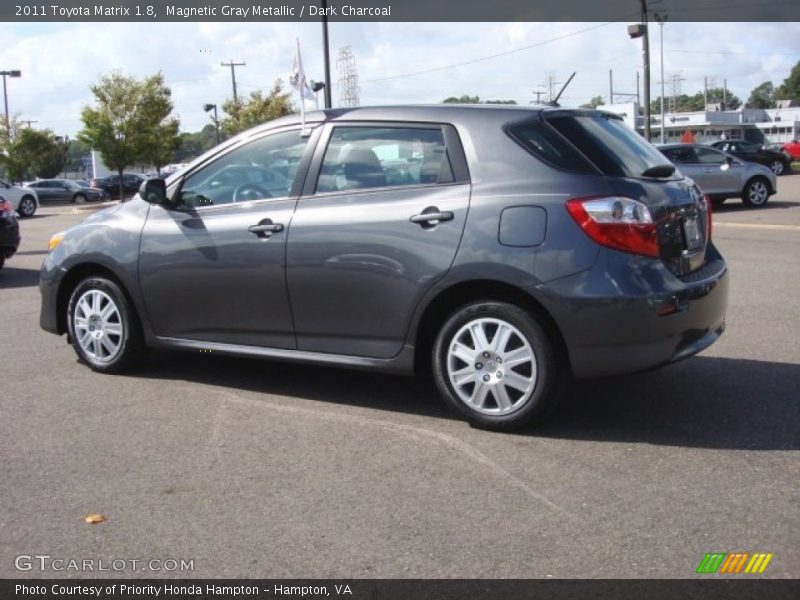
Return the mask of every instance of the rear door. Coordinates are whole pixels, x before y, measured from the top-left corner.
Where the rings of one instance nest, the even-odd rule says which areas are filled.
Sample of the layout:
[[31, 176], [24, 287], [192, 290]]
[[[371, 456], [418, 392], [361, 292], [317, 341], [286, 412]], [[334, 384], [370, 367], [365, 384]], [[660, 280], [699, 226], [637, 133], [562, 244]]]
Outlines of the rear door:
[[328, 124], [318, 147], [288, 236], [287, 277], [299, 350], [387, 358], [400, 352], [411, 316], [422, 295], [448, 272], [456, 254], [469, 207], [470, 183], [461, 144], [453, 126], [433, 124], [363, 123], [355, 124]]

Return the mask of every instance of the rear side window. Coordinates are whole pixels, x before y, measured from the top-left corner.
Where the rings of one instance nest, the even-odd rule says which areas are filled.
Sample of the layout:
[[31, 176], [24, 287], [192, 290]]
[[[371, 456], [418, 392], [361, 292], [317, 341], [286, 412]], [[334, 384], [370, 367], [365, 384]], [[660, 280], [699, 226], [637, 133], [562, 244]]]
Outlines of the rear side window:
[[545, 123], [538, 121], [532, 121], [511, 126], [508, 130], [511, 137], [536, 156], [546, 162], [554, 166], [568, 171], [586, 173], [594, 173], [595, 171], [589, 163], [560, 135]]
[[607, 176], [641, 177], [644, 172], [653, 167], [670, 164], [665, 157], [639, 135], [624, 124], [621, 119], [605, 114], [592, 115], [571, 114], [565, 115], [545, 116], [544, 120], [576, 147], [596, 166]]
[[398, 186], [452, 183], [455, 179], [447, 154], [442, 128], [404, 128], [354, 127], [340, 126], [333, 129], [324, 157], [316, 189], [318, 193]]

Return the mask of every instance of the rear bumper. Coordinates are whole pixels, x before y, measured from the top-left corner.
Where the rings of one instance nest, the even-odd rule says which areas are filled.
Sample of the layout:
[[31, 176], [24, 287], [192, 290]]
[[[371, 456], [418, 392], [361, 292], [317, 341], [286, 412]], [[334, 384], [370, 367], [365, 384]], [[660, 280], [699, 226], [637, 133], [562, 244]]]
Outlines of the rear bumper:
[[724, 333], [729, 281], [728, 270], [722, 257], [714, 249], [705, 267], [688, 277], [679, 280], [659, 261], [632, 257], [611, 251], [588, 272], [548, 285], [549, 297], [547, 307], [554, 315], [565, 340], [574, 376], [580, 378], [614, 375], [651, 369], [690, 357], [713, 344]]

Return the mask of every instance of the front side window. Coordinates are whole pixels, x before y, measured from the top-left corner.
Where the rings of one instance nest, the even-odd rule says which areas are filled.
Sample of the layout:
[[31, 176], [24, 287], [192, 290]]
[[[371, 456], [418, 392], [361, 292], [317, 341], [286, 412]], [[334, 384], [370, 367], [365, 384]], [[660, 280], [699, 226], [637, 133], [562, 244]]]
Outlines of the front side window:
[[196, 171], [184, 180], [176, 204], [181, 207], [202, 207], [255, 200], [285, 197], [289, 195], [299, 163], [309, 139], [301, 136], [298, 129], [262, 137], [237, 148]]
[[348, 191], [362, 189], [399, 186], [450, 183], [455, 180], [447, 153], [441, 128], [424, 128], [334, 127], [324, 157], [316, 188], [317, 193]]
[[692, 147], [684, 147], [680, 148], [663, 149], [662, 152], [669, 160], [675, 164], [692, 164], [697, 163], [697, 160], [694, 151]]

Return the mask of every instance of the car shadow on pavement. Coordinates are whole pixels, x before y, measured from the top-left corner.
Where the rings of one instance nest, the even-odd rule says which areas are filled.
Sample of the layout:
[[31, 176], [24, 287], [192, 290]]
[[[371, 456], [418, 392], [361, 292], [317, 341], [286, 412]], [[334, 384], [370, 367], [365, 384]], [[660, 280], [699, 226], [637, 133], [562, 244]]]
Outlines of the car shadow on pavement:
[[[549, 420], [523, 435], [564, 439], [634, 443], [701, 448], [765, 450], [798, 450], [800, 444], [800, 365], [731, 358], [696, 357], [664, 369], [627, 376], [574, 382], [558, 409]], [[239, 358], [156, 351], [135, 375], [153, 379], [175, 379], [246, 391], [301, 398], [435, 418], [455, 419], [427, 380], [340, 369]]]
[[0, 271], [0, 289], [8, 289], [35, 286], [38, 286], [40, 273], [38, 269], [23, 269], [11, 267], [6, 264]]
[[800, 450], [800, 365], [744, 359], [708, 357], [699, 356], [660, 370], [620, 377], [575, 382], [568, 395], [549, 421], [538, 428], [535, 435], [559, 438], [707, 448], [753, 450]]

